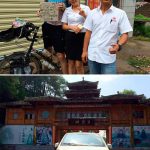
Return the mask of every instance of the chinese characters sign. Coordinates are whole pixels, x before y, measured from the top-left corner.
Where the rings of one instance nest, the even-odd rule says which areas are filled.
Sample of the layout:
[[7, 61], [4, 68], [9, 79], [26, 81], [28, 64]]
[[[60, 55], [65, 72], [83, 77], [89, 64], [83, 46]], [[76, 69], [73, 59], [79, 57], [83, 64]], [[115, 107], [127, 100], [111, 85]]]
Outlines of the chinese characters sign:
[[68, 124], [71, 125], [87, 125], [85, 126], [90, 125], [94, 125], [95, 123], [94, 119], [68, 119]]

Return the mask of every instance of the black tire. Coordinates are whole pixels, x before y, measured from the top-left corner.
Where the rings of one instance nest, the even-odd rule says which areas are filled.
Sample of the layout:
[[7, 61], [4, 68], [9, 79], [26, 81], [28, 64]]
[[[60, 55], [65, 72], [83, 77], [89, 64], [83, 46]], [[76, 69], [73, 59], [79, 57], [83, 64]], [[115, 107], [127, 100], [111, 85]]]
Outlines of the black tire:
[[[30, 56], [29, 65], [31, 69], [31, 74], [40, 74], [42, 69], [42, 66], [40, 60], [33, 55]], [[12, 73], [11, 68], [12, 59], [12, 55], [9, 56], [0, 62], [0, 74], [11, 74]]]

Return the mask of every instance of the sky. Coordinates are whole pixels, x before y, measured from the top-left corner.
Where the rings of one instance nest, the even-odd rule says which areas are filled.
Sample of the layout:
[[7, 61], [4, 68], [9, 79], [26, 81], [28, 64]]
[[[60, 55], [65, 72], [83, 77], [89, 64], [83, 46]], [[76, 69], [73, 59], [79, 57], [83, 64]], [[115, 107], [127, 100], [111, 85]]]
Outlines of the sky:
[[91, 81], [99, 81], [98, 88], [101, 88], [101, 93], [99, 94], [105, 96], [110, 95], [117, 94], [117, 91], [122, 91], [125, 89], [131, 90], [135, 91], [137, 95], [143, 94], [147, 97], [145, 98], [150, 98], [150, 76], [148, 75], [61, 75], [70, 83], [83, 80], [83, 76], [84, 78], [84, 80]]

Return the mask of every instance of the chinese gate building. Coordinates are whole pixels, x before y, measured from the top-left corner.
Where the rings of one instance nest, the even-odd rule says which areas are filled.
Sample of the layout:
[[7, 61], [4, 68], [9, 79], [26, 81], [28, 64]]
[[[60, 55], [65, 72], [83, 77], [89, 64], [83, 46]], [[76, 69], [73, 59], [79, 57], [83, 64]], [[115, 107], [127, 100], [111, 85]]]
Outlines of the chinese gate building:
[[[42, 144], [44, 145], [49, 144], [53, 144], [58, 141], [60, 141], [63, 135], [67, 132], [84, 131], [88, 132], [105, 133], [107, 143], [112, 143], [113, 147], [150, 147], [150, 106], [148, 100], [143, 100], [143, 95], [132, 95], [118, 94], [106, 96], [100, 96], [101, 89], [98, 89], [98, 82], [92, 82], [83, 80], [81, 81], [72, 83], [68, 83], [68, 89], [65, 93], [66, 98], [46, 97], [39, 97], [27, 98], [23, 101], [16, 102], [10, 103], [5, 105], [6, 111], [6, 117], [5, 126], [0, 129], [1, 136], [0, 140], [1, 144]], [[19, 135], [14, 139], [10, 139], [17, 134]], [[9, 136], [9, 138], [6, 136], [6, 131]]]

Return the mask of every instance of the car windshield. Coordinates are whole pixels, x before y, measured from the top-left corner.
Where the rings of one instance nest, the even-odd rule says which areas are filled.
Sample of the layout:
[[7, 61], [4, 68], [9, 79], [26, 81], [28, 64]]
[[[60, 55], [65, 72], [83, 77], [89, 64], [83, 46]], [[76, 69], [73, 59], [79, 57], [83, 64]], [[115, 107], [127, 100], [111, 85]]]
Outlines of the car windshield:
[[91, 134], [77, 133], [78, 134], [72, 133], [73, 134], [69, 133], [71, 134], [66, 134], [63, 139], [61, 143], [62, 146], [96, 146], [105, 147], [104, 141], [102, 139], [100, 135], [92, 133]]

